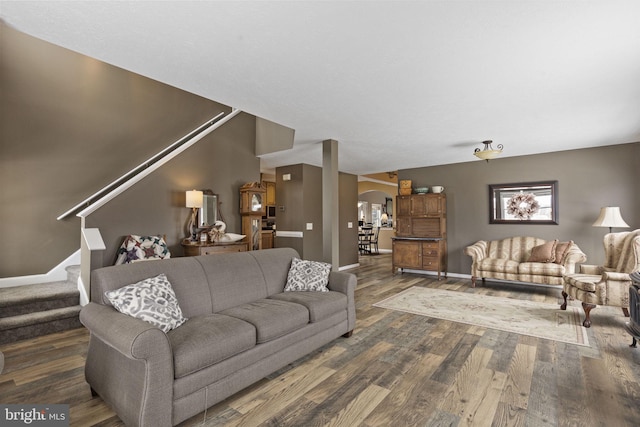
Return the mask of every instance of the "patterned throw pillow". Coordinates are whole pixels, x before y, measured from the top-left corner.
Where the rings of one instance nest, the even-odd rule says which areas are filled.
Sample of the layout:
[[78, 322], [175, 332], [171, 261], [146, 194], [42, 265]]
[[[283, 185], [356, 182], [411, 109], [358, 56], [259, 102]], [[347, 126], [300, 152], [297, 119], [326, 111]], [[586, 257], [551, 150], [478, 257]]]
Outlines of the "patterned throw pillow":
[[187, 319], [183, 315], [172, 287], [165, 274], [160, 275], [111, 291], [104, 292], [107, 298], [119, 312], [143, 320], [156, 326], [166, 333], [184, 323]]
[[128, 235], [125, 238], [121, 246], [118, 250], [117, 255], [116, 265], [156, 259], [165, 259], [170, 258], [171, 254], [165, 241], [162, 236], [150, 236]]
[[326, 292], [330, 291], [327, 287], [329, 278], [329, 274], [331, 270], [331, 264], [321, 262], [302, 260], [294, 257], [292, 261], [284, 291], [315, 291]]
[[530, 258], [529, 256], [528, 262], [532, 262], [549, 263], [555, 261], [556, 253], [556, 246], [559, 240], [553, 240], [532, 248]]

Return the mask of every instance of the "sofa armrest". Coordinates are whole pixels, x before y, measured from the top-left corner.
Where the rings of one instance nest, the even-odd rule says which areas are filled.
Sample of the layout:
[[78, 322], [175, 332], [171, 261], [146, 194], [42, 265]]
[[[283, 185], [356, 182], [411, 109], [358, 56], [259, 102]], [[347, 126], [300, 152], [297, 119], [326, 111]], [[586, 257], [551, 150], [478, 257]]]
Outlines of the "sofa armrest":
[[89, 349], [85, 366], [85, 376], [92, 389], [114, 408], [126, 425], [147, 426], [164, 426], [172, 424], [173, 387], [174, 373], [172, 349], [167, 335], [160, 329], [146, 322], [118, 312], [113, 307], [90, 303], [83, 307], [80, 313], [80, 320], [89, 330], [91, 334]]
[[354, 274], [345, 272], [331, 271], [330, 274], [328, 288], [333, 291], [341, 292], [347, 296], [348, 324], [348, 331], [352, 331], [355, 327], [356, 318], [355, 301], [355, 290], [357, 283], [357, 279]]
[[587, 260], [586, 254], [584, 254], [580, 248], [574, 243], [570, 247], [567, 253], [563, 262], [563, 266], [565, 267], [565, 274], [572, 274], [576, 272], [576, 264], [582, 263]]
[[80, 322], [96, 337], [118, 351], [123, 355], [132, 359], [147, 359], [154, 356], [159, 356], [164, 353], [165, 357], [173, 358], [167, 337], [160, 329], [146, 322], [118, 312], [114, 308], [96, 303], [89, 303], [83, 307], [80, 313]]
[[602, 280], [609, 282], [609, 281], [616, 282], [622, 282], [628, 287], [631, 283], [631, 278], [629, 273], [616, 272], [612, 271], [604, 271], [602, 275]]
[[472, 263], [476, 263], [487, 257], [487, 253], [488, 243], [482, 240], [477, 242], [472, 245], [466, 247], [464, 253], [472, 258]]

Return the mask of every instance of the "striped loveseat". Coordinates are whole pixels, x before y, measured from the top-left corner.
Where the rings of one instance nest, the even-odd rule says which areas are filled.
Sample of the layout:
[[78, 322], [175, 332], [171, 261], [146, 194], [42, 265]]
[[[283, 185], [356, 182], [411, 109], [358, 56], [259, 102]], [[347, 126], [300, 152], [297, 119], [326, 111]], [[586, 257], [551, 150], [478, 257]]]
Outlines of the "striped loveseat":
[[577, 263], [586, 262], [586, 256], [573, 241], [561, 242], [554, 240], [549, 241], [534, 237], [519, 236], [491, 241], [479, 241], [465, 248], [465, 253], [472, 258], [471, 274], [474, 288], [478, 277], [484, 281], [486, 278], [551, 285], [563, 285], [563, 275], [575, 272]]

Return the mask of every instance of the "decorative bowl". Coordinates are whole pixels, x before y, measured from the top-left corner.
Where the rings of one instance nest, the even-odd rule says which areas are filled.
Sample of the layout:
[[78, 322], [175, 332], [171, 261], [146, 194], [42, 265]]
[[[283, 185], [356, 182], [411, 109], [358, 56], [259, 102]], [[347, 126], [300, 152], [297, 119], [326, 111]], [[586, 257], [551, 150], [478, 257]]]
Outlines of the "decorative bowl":
[[414, 192], [418, 194], [421, 194], [428, 193], [429, 189], [429, 187], [416, 187], [415, 189], [414, 187]]
[[231, 233], [225, 233], [225, 234], [221, 236], [218, 240], [218, 242], [236, 242], [241, 240], [246, 236], [244, 235], [237, 234]]

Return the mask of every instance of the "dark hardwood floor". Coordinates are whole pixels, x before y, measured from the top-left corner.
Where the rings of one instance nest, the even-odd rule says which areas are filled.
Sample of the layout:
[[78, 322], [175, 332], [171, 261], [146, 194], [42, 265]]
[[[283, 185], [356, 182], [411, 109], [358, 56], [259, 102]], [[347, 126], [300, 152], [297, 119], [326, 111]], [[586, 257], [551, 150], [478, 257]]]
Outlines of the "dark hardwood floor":
[[[640, 348], [630, 348], [631, 338], [624, 330], [625, 319], [620, 309], [600, 306], [592, 311], [592, 326], [588, 331], [591, 347], [584, 347], [378, 308], [371, 305], [410, 286], [422, 286], [458, 291], [556, 303], [561, 300], [559, 288], [489, 282], [477, 288], [470, 288], [470, 279], [450, 278], [438, 281], [435, 277], [405, 273], [391, 276], [390, 255], [361, 256], [361, 267], [351, 270], [358, 275], [356, 328], [351, 338], [341, 338], [187, 421], [184, 426], [430, 426], [640, 426]], [[93, 398], [82, 374], [89, 334], [83, 328], [1, 346], [5, 356], [5, 370], [0, 377], [0, 403], [65, 403], [70, 405], [71, 426], [115, 426], [123, 424], [100, 398]]]

